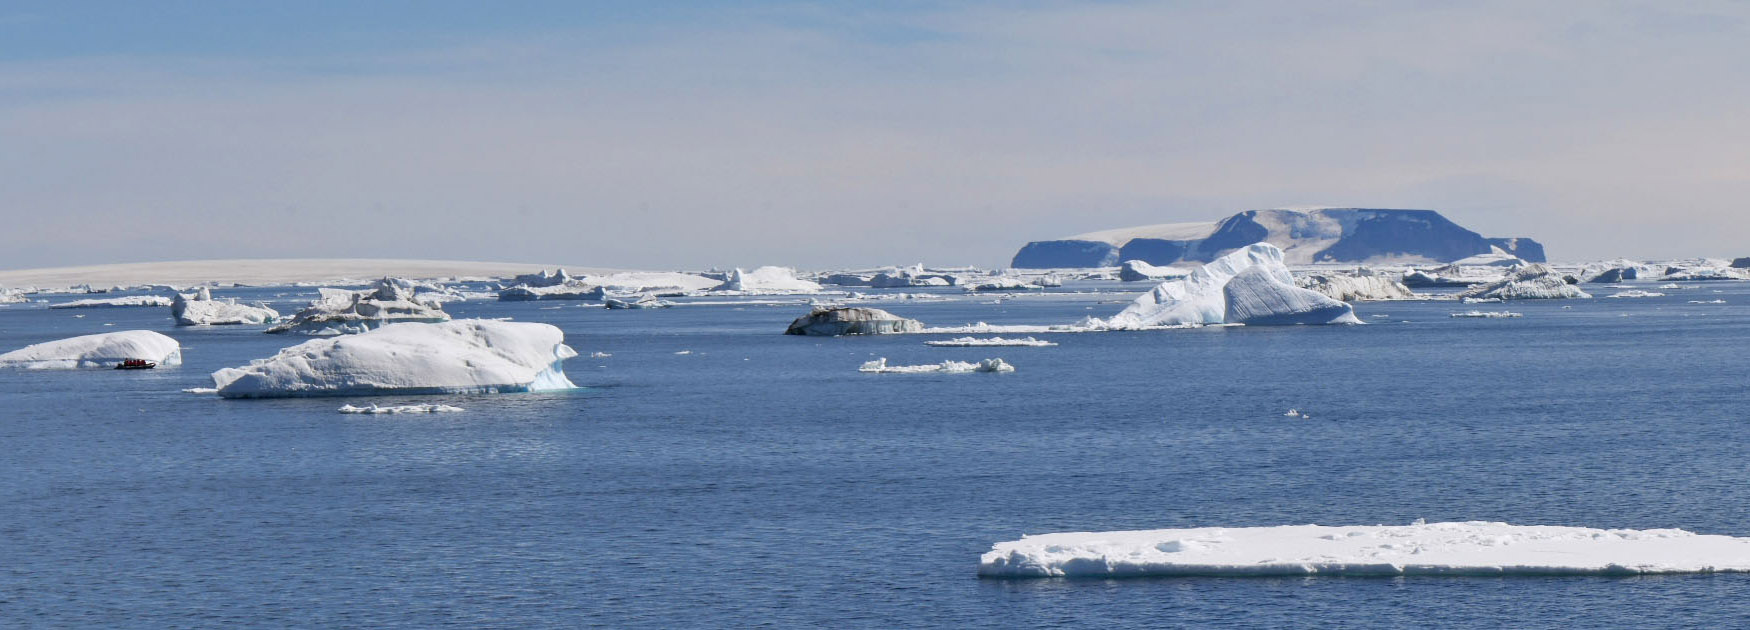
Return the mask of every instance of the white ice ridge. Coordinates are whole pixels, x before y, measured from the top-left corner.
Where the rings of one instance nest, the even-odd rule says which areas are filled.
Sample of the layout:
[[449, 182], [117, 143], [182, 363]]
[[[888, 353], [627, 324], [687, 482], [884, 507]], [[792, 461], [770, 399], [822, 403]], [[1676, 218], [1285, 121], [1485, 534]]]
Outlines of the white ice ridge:
[[228, 398], [250, 398], [386, 394], [475, 393], [564, 390], [576, 387], [564, 375], [562, 361], [577, 354], [563, 342], [563, 332], [549, 324], [472, 319], [438, 323], [395, 323], [361, 334], [313, 340], [284, 349], [274, 356], [243, 367], [221, 369], [211, 375], [219, 395]]
[[466, 409], [454, 406], [439, 404], [418, 404], [394, 406], [380, 406], [373, 404], [366, 406], [355, 406], [348, 404], [338, 409], [339, 413], [348, 414], [405, 414], [455, 412], [462, 412]]
[[109, 298], [100, 298], [84, 299], [49, 305], [51, 309], [110, 307], [166, 307], [172, 305], [172, 299], [164, 296], [145, 295]]
[[140, 359], [153, 362], [161, 366], [172, 366], [181, 364], [180, 346], [176, 340], [156, 332], [140, 330], [131, 330], [81, 336], [31, 345], [0, 355], [0, 367], [41, 369], [109, 368], [129, 359]]
[[964, 373], [983, 372], [987, 373], [1012, 372], [1016, 369], [1001, 358], [986, 359], [975, 363], [948, 360], [938, 364], [912, 365], [908, 366], [896, 365], [888, 365], [885, 357], [872, 361], [866, 362], [859, 368], [859, 372], [874, 373]]
[[1061, 533], [1027, 536], [1020, 540], [998, 543], [980, 558], [980, 577], [1293, 576], [1316, 575], [1377, 576], [1422, 575], [1621, 575], [1750, 571], [1750, 538], [1697, 534], [1678, 529], [1630, 530], [1556, 526], [1525, 526], [1494, 522], [1470, 521], [1387, 526], [1320, 526], [1316, 525]]
[[1023, 338], [1004, 338], [999, 336], [990, 338], [962, 337], [945, 340], [932, 340], [924, 342], [927, 346], [944, 347], [982, 347], [1005, 346], [1040, 347], [1049, 347], [1059, 345], [1054, 342], [1036, 339], [1030, 336]]
[[210, 325], [262, 324], [271, 323], [279, 318], [278, 312], [259, 302], [254, 306], [237, 304], [234, 299], [214, 300], [208, 288], [202, 287], [192, 295], [178, 294], [171, 305], [173, 317], [180, 326]]
[[1456, 318], [1515, 318], [1522, 317], [1521, 313], [1509, 311], [1486, 311], [1473, 310], [1466, 312], [1458, 312], [1450, 313], [1449, 317]]
[[1104, 323], [1112, 329], [1135, 329], [1165, 325], [1237, 323], [1251, 325], [1324, 324], [1359, 324], [1351, 306], [1314, 291], [1297, 287], [1283, 260], [1283, 251], [1268, 243], [1256, 243], [1223, 256], [1191, 273], [1187, 278], [1165, 282], [1139, 297], [1129, 306]]

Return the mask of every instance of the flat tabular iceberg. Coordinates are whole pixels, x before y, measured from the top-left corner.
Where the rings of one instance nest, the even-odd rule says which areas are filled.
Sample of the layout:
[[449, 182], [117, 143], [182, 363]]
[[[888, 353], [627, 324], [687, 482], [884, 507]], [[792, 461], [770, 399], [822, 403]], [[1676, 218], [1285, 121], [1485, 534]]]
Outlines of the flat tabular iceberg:
[[1192, 272], [1187, 278], [1166, 282], [1137, 298], [1131, 305], [1104, 323], [1112, 329], [1131, 329], [1192, 324], [1198, 325], [1232, 323], [1263, 325], [1360, 323], [1351, 306], [1311, 290], [1296, 287], [1279, 249], [1267, 243], [1258, 243], [1230, 253]]
[[1697, 534], [1677, 529], [1636, 530], [1549, 526], [1517, 526], [1504, 523], [1472, 521], [1390, 526], [1327, 527], [1318, 525], [1062, 533], [1031, 536], [997, 544], [980, 559], [979, 575], [989, 577], [1269, 576], [1328, 575], [1371, 576], [1424, 575], [1618, 575], [1750, 571], [1750, 538]]
[[250, 398], [386, 394], [471, 393], [562, 390], [576, 387], [564, 376], [562, 361], [577, 354], [563, 342], [563, 332], [548, 324], [475, 319], [438, 323], [395, 323], [362, 334], [314, 340], [281, 350], [278, 354], [243, 367], [218, 370], [212, 376], [219, 395], [228, 398]]
[[47, 308], [54, 309], [83, 308], [114, 307], [164, 307], [172, 305], [172, 299], [167, 297], [151, 295], [152, 296], [133, 296], [109, 298], [97, 298], [77, 300], [63, 303], [52, 304]]
[[278, 319], [279, 313], [263, 304], [251, 305], [236, 304], [235, 300], [214, 300], [208, 288], [202, 287], [195, 294], [189, 295], [178, 294], [171, 305], [172, 316], [179, 326], [207, 325], [266, 324]]
[[35, 369], [112, 368], [123, 361], [131, 359], [141, 359], [156, 363], [160, 366], [172, 366], [181, 364], [180, 346], [176, 340], [154, 331], [131, 330], [81, 336], [31, 345], [0, 355], [0, 367], [13, 367]]
[[821, 291], [821, 286], [817, 283], [797, 278], [793, 269], [785, 267], [763, 266], [750, 271], [744, 271], [739, 268], [734, 269], [727, 280], [714, 290], [747, 294], [778, 293], [813, 293]]

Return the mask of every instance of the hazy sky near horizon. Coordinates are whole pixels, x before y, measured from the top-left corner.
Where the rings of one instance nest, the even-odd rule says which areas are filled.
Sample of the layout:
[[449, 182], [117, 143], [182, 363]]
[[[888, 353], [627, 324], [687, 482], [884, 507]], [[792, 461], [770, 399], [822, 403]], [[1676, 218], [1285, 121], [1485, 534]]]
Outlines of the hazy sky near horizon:
[[875, 2], [341, 2], [259, 3], [9, 2], [0, 14], [0, 268], [232, 257], [379, 257], [556, 262], [645, 269], [780, 264], [811, 268], [913, 263], [1002, 265], [1023, 242], [1129, 225], [1220, 219], [1241, 209], [1308, 205], [1431, 208], [1486, 236], [1529, 236], [1544, 242], [1554, 260], [1750, 255], [1750, 2], [1688, 2]]

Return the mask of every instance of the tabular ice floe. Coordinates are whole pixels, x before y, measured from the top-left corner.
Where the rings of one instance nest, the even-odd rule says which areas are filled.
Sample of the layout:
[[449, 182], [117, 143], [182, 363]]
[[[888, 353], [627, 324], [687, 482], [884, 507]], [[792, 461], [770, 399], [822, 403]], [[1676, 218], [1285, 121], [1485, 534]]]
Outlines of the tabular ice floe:
[[985, 359], [976, 363], [948, 360], [938, 364], [910, 365], [887, 365], [887, 358], [883, 357], [873, 361], [866, 362], [859, 367], [859, 372], [872, 373], [998, 373], [1015, 371], [1015, 367], [1000, 358]]
[[279, 313], [261, 303], [252, 306], [237, 304], [234, 299], [216, 300], [212, 297], [209, 289], [203, 286], [194, 295], [177, 294], [171, 305], [171, 314], [179, 326], [259, 324], [271, 323], [279, 318]]
[[1365, 269], [1354, 275], [1331, 273], [1317, 273], [1295, 278], [1296, 286], [1312, 290], [1338, 301], [1348, 302], [1371, 301], [1407, 300], [1419, 299], [1408, 287], [1396, 279], [1375, 274]]
[[1515, 318], [1522, 317], [1522, 313], [1507, 311], [1500, 311], [1488, 312], [1476, 310], [1472, 310], [1467, 312], [1458, 312], [1450, 313], [1449, 317], [1456, 318]]
[[31, 345], [0, 355], [0, 367], [41, 369], [112, 368], [126, 360], [146, 360], [161, 366], [172, 366], [181, 364], [180, 346], [176, 340], [154, 331], [131, 330], [81, 336]]
[[644, 294], [633, 298], [616, 298], [610, 297], [604, 299], [604, 306], [609, 309], [620, 310], [668, 308], [674, 306], [673, 302], [657, 299], [654, 295]]
[[943, 347], [994, 347], [1005, 346], [1028, 347], [1048, 347], [1057, 346], [1057, 343], [1028, 337], [1022, 338], [1004, 338], [999, 336], [987, 338], [963, 337], [945, 340], [933, 340], [924, 342], [926, 346]]
[[112, 307], [166, 307], [172, 305], [172, 299], [167, 297], [152, 295], [148, 296], [129, 296], [125, 297], [84, 299], [49, 305], [49, 309], [93, 308]]
[[1166, 282], [1139, 297], [1128, 307], [1102, 324], [1113, 329], [1137, 329], [1161, 326], [1225, 324], [1272, 325], [1361, 323], [1350, 305], [1311, 290], [1297, 287], [1283, 260], [1282, 251], [1269, 243], [1258, 243], [1230, 253], [1192, 272], [1187, 278]]
[[1028, 536], [1016, 541], [998, 543], [980, 558], [979, 575], [989, 577], [1282, 576], [1327, 575], [1368, 576], [1429, 575], [1621, 575], [1750, 571], [1750, 538], [1696, 534], [1678, 529], [1630, 530], [1556, 526], [1520, 526], [1503, 523], [1474, 521], [1387, 526], [1294, 526], [1173, 529], [1138, 531], [1060, 533]]
[[812, 310], [809, 314], [795, 319], [786, 330], [784, 334], [793, 335], [826, 336], [890, 334], [918, 332], [924, 330], [920, 321], [900, 317], [881, 309], [862, 307], [820, 307]]
[[995, 277], [987, 280], [967, 285], [964, 290], [971, 292], [1016, 291], [1024, 291], [1041, 290], [1046, 288], [1042, 285], [1013, 277]]
[[470, 319], [441, 323], [393, 323], [361, 334], [314, 340], [283, 349], [272, 357], [255, 361], [246, 367], [221, 369], [212, 375], [218, 395], [228, 398], [254, 398], [390, 394], [479, 393], [565, 390], [575, 387], [563, 373], [563, 361], [577, 353], [563, 343], [564, 335], [558, 328], [547, 324]]
[[1591, 296], [1574, 285], [1569, 278], [1542, 264], [1530, 264], [1513, 268], [1508, 276], [1496, 282], [1472, 288], [1459, 294], [1460, 299], [1482, 299], [1497, 298], [1505, 300], [1518, 299], [1545, 299], [1590, 298]]
[[1652, 292], [1641, 290], [1628, 290], [1617, 292], [1606, 297], [1611, 298], [1640, 298], [1663, 297], [1667, 294], [1659, 292]]
[[353, 334], [395, 323], [414, 322], [434, 323], [448, 321], [451, 317], [444, 311], [440, 302], [426, 300], [416, 295], [416, 287], [412, 282], [397, 278], [384, 278], [374, 282], [370, 290], [356, 291], [319, 288], [320, 298], [288, 320], [267, 329], [268, 333], [292, 332], [311, 335]]
[[20, 291], [9, 289], [0, 289], [0, 304], [28, 303], [31, 299]]
[[713, 291], [746, 295], [755, 294], [775, 294], [816, 293], [822, 290], [819, 283], [797, 278], [794, 270], [787, 267], [763, 266], [750, 271], [745, 271], [739, 268], [734, 269], [723, 283]]
[[366, 406], [356, 406], [348, 404], [338, 409], [339, 414], [410, 414], [462, 412], [466, 410], [459, 407], [441, 404], [422, 404], [391, 406], [380, 406], [373, 404]]

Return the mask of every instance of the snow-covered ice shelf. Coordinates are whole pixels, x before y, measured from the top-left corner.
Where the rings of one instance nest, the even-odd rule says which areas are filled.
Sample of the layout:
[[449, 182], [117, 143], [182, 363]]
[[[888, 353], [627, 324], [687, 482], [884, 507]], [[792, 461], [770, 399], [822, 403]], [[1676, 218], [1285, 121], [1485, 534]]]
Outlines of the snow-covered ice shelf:
[[1135, 531], [1058, 533], [1031, 536], [997, 544], [980, 559], [979, 575], [989, 577], [1268, 576], [1329, 575], [1368, 576], [1429, 575], [1618, 575], [1673, 573], [1750, 572], [1750, 538], [1697, 534], [1678, 529], [1629, 530], [1558, 526], [1525, 526], [1494, 522], [1470, 521], [1387, 526], [1295, 526], [1171, 529]]

